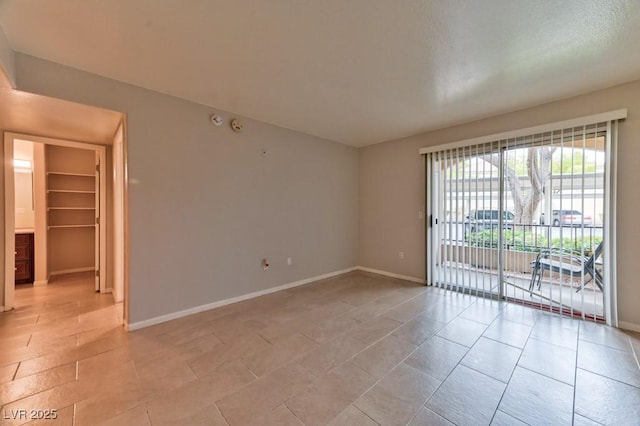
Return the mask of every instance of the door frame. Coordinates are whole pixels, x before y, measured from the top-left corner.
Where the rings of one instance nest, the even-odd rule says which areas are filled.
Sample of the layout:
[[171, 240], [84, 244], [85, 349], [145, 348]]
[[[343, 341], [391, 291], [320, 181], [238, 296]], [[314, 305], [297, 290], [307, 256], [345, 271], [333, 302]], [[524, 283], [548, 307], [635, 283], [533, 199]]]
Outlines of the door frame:
[[99, 162], [99, 192], [100, 208], [99, 215], [100, 219], [99, 228], [100, 238], [99, 247], [100, 261], [99, 292], [104, 293], [109, 292], [106, 286], [107, 224], [106, 217], [106, 146], [93, 144], [11, 132], [4, 132], [4, 168], [5, 240], [4, 245], [5, 253], [4, 268], [5, 266], [4, 310], [7, 311], [14, 308], [15, 288], [15, 239], [10, 237], [15, 233], [15, 190], [13, 156], [14, 152], [14, 141], [18, 139], [42, 144], [97, 151]]

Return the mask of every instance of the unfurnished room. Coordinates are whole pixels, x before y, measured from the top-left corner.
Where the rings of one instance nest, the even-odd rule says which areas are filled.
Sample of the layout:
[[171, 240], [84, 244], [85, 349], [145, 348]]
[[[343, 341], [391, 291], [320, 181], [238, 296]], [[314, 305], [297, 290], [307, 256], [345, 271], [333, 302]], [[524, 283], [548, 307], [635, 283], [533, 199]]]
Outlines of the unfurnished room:
[[640, 425], [640, 294], [638, 254], [640, 196], [640, 3], [636, 0], [510, 1], [262, 0], [0, 0], [0, 130], [2, 137], [0, 272], [0, 425]]

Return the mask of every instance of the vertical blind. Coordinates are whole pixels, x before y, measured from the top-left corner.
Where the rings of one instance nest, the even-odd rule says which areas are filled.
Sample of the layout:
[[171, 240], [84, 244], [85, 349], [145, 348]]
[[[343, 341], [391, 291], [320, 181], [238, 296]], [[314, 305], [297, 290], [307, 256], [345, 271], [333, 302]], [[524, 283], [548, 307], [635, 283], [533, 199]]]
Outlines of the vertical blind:
[[610, 120], [525, 135], [453, 145], [439, 150], [431, 149], [426, 152], [427, 204], [427, 280], [432, 285], [487, 297], [501, 298], [563, 314], [580, 316], [585, 319], [605, 320], [608, 305], [605, 296], [606, 266], [611, 255], [606, 242], [609, 207], [607, 203], [610, 129]]

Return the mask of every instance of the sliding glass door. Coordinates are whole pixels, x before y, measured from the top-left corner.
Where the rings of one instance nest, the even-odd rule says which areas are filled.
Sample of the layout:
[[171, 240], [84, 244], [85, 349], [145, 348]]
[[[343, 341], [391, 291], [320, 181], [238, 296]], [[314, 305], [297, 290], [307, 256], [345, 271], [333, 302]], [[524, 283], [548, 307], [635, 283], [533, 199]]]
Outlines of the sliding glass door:
[[605, 267], [607, 251], [604, 243], [607, 205], [609, 150], [608, 123], [603, 123], [475, 145], [465, 146], [428, 153], [426, 159], [427, 181], [427, 261], [428, 281], [432, 285], [478, 295], [503, 299], [569, 315], [598, 320], [605, 320], [605, 296], [607, 281]]

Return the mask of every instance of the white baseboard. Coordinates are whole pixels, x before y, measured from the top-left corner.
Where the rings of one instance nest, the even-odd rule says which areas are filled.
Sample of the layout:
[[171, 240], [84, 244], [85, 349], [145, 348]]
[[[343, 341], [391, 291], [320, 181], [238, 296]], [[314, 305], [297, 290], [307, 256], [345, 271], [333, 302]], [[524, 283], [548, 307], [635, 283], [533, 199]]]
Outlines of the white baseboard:
[[418, 283], [425, 284], [425, 279], [408, 276], [394, 273], [386, 271], [380, 270], [359, 266], [358, 265], [355, 269], [367, 272], [376, 274], [390, 277], [404, 280]]
[[208, 310], [273, 293], [328, 278], [354, 271], [357, 267], [353, 267], [309, 278], [259, 291], [198, 306], [180, 311], [125, 325], [128, 332], [169, 321]]
[[56, 271], [51, 271], [49, 275], [52, 276], [68, 274], [82, 272], [95, 271], [95, 267], [91, 266], [92, 267], [87, 267], [71, 269]]
[[619, 321], [618, 324], [619, 328], [631, 331], [640, 332], [640, 325], [633, 323], [623, 321]]
[[44, 286], [48, 285], [48, 280], [41, 280], [39, 281], [34, 281], [33, 285], [36, 286]]

